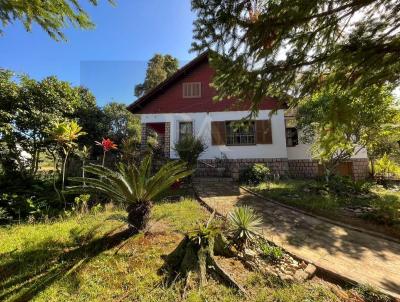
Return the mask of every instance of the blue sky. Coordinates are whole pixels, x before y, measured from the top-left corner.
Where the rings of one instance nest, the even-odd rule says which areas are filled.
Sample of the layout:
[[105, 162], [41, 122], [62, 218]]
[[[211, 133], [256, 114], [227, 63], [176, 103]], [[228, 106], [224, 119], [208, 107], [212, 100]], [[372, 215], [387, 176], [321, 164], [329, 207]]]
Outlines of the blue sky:
[[135, 98], [133, 94], [134, 85], [143, 81], [146, 67], [147, 60], [152, 57], [154, 53], [170, 54], [178, 58], [182, 65], [194, 57], [195, 53], [189, 53], [190, 46], [192, 41], [192, 23], [195, 16], [190, 9], [190, 0], [117, 0], [117, 4], [114, 8], [104, 0], [96, 7], [85, 5], [87, 10], [96, 26], [94, 30], [82, 30], [74, 28], [68, 28], [65, 32], [68, 42], [57, 42], [53, 40], [39, 27], [33, 25], [32, 32], [26, 32], [22, 25], [18, 23], [11, 24], [4, 29], [4, 35], [0, 37], [0, 67], [26, 73], [37, 80], [53, 74], [76, 85], [82, 84], [90, 88], [97, 98], [98, 104], [103, 105], [112, 100], [127, 103], [132, 102]]

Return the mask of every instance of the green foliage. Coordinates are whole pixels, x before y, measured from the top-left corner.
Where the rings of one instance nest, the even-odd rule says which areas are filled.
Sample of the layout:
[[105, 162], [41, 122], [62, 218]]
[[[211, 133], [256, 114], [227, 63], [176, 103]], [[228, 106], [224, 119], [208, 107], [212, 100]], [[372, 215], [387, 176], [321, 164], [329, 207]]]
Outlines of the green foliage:
[[131, 113], [126, 109], [126, 105], [121, 103], [111, 102], [104, 106], [103, 110], [107, 120], [107, 130], [108, 132], [106, 136], [112, 139], [117, 145], [121, 145], [123, 141], [129, 139], [133, 139], [137, 145], [139, 144], [141, 139], [141, 128], [140, 119], [136, 116]]
[[388, 302], [392, 301], [392, 299], [385, 295], [381, 293], [370, 285], [359, 285], [356, 289], [357, 292], [360, 293], [365, 300], [365, 302]]
[[74, 206], [72, 210], [74, 210], [82, 214], [85, 213], [87, 213], [89, 208], [89, 203], [88, 205], [91, 196], [88, 194], [82, 194], [74, 198]]
[[329, 192], [338, 196], [354, 195], [356, 194], [365, 193], [365, 194], [369, 193], [372, 185], [370, 182], [362, 181], [363, 180], [357, 181], [353, 181], [350, 177], [346, 177], [334, 175], [335, 176], [330, 177], [328, 183], [320, 183], [317, 187], [318, 190], [328, 190]]
[[214, 211], [211, 216], [209, 218], [207, 222], [198, 222], [195, 228], [188, 232], [189, 239], [197, 245], [200, 246], [208, 246], [210, 243], [213, 244], [214, 239], [217, 234], [221, 232], [220, 226], [214, 221], [215, 213]]
[[397, 101], [393, 97], [391, 88], [373, 86], [360, 90], [356, 88], [342, 89], [334, 85], [325, 87], [308, 98], [304, 98], [299, 105], [298, 118], [299, 126], [303, 131], [303, 141], [313, 143], [313, 156], [321, 161], [332, 172], [332, 167], [358, 153], [362, 148], [366, 148], [370, 157], [377, 156], [382, 148], [382, 143], [386, 139], [388, 148], [394, 150], [399, 149], [397, 143], [400, 138], [400, 130], [399, 126], [400, 116]]
[[[86, 171], [101, 178], [87, 178], [83, 179], [80, 177], [71, 178], [71, 180], [81, 182], [85, 181], [86, 185], [84, 189], [88, 191], [93, 191], [106, 194], [112, 200], [125, 205], [132, 203], [139, 203], [151, 201], [159, 194], [170, 187], [174, 183], [178, 180], [190, 175], [193, 171], [188, 171], [185, 164], [172, 161], [164, 165], [153, 175], [151, 175], [151, 168], [152, 161], [150, 155], [147, 155], [138, 167], [134, 165], [128, 166], [120, 163], [117, 171], [112, 171], [111, 169], [98, 165], [91, 164], [86, 167]], [[70, 192], [82, 191], [82, 187], [71, 187], [67, 190]]]
[[249, 242], [255, 242], [256, 238], [260, 236], [262, 221], [261, 217], [251, 208], [246, 206], [238, 207], [228, 214], [229, 228], [232, 236], [237, 245], [240, 249], [244, 248]]
[[257, 163], [240, 172], [240, 182], [243, 183], [249, 184], [256, 185], [264, 181], [265, 181], [271, 177], [271, 170], [264, 164]]
[[264, 241], [262, 241], [261, 243], [260, 241], [259, 247], [262, 253], [263, 257], [272, 262], [278, 262], [283, 256], [283, 252], [281, 248], [277, 246], [273, 246], [269, 244]]
[[135, 86], [134, 93], [137, 98], [145, 94], [163, 81], [168, 78], [178, 70], [179, 64], [178, 60], [170, 55], [155, 54], [149, 61], [147, 66], [146, 75], [144, 82]]
[[387, 194], [382, 196], [381, 198], [376, 198], [371, 204], [374, 210], [371, 212], [363, 214], [363, 218], [373, 221], [377, 223], [389, 226], [393, 226], [397, 225], [400, 226], [400, 202], [398, 196], [394, 195]]
[[189, 167], [196, 167], [198, 158], [202, 153], [206, 151], [207, 145], [200, 139], [202, 138], [197, 138], [193, 136], [186, 136], [181, 139], [175, 144], [174, 149], [178, 154], [181, 160], [185, 161]]
[[[192, 0], [192, 7], [197, 15], [194, 25], [194, 37], [193, 50], [200, 51], [211, 49], [219, 54], [212, 54], [212, 65], [217, 70], [212, 84], [218, 91], [219, 99], [235, 97], [240, 100], [252, 99], [254, 112], [265, 96], [271, 95], [279, 97], [283, 100], [288, 100], [288, 96], [301, 97], [309, 95], [323, 87], [335, 82], [339, 88], [356, 87], [362, 89], [375, 84], [380, 86], [386, 83], [397, 84], [399, 80], [400, 64], [397, 58], [398, 36], [396, 29], [399, 25], [397, 0], [381, 1], [377, 0], [345, 2], [338, 0], [302, 0], [295, 2], [282, 0], [272, 1]], [[289, 97], [289, 101], [297, 101]]]
[[[55, 157], [59, 156], [58, 151], [55, 147], [55, 141], [51, 139], [50, 132], [54, 128], [54, 124], [76, 119], [91, 131], [95, 128], [94, 133], [100, 129], [99, 123], [102, 119], [98, 115], [92, 116], [98, 109], [93, 96], [87, 89], [80, 87], [73, 87], [67, 82], [61, 81], [54, 77], [48, 77], [40, 81], [33, 80], [26, 76], [20, 76], [15, 78], [13, 72], [1, 70], [0, 75], [0, 86], [2, 91], [0, 95], [0, 149], [6, 155], [1, 157], [0, 161], [6, 174], [22, 177], [35, 177], [38, 171], [41, 155], [48, 151]], [[83, 141], [80, 136], [77, 143], [82, 143]]]
[[388, 176], [392, 175], [395, 176], [399, 176], [400, 174], [400, 166], [395, 162], [391, 160], [387, 154], [384, 154], [384, 156], [375, 162], [375, 173], [376, 173], [383, 176]]
[[25, 221], [30, 216], [40, 220], [46, 216], [53, 216], [59, 213], [60, 209], [59, 204], [49, 182], [38, 180], [31, 182], [26, 181], [24, 183], [17, 181], [13, 184], [2, 187], [0, 187], [1, 194], [0, 195], [0, 207], [4, 215], [2, 219], [0, 217], [0, 224], [5, 223], [11, 223], [14, 221]]
[[[19, 20], [24, 26], [27, 31], [31, 31], [32, 23], [39, 25], [49, 36], [57, 41], [66, 39], [62, 31], [65, 28], [71, 25], [74, 27], [85, 29], [90, 29], [94, 27], [94, 25], [80, 3], [78, 1], [68, 0], [62, 0], [58, 1], [25, 1], [21, 2], [11, 1], [2, 1], [0, 5], [0, 22], [4, 27]], [[96, 0], [87, 1], [93, 5], [97, 5], [98, 1]], [[0, 35], [2, 32], [0, 29]]]

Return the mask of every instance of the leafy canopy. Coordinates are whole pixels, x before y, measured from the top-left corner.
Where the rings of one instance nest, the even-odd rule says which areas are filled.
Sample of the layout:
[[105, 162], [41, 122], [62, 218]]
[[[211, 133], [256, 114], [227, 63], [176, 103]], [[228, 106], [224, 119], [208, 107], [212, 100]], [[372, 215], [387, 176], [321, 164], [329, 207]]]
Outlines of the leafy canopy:
[[[65, 28], [69, 25], [71, 25], [78, 28], [89, 29], [94, 27], [94, 25], [78, 0], [49, 0], [45, 1], [39, 0], [20, 1], [12, 0], [0, 0], [0, 24], [4, 27], [16, 21], [21, 21], [27, 31], [31, 31], [32, 23], [38, 24], [42, 29], [48, 33], [50, 37], [58, 41], [61, 40], [66, 40], [65, 36], [62, 31]], [[98, 5], [98, 0], [87, 0], [93, 5]], [[110, 3], [115, 3], [111, 0], [109, 0]], [[1, 27], [0, 29], [0, 35], [2, 32]]]
[[146, 75], [144, 82], [135, 86], [134, 93], [136, 97], [140, 97], [169, 77], [178, 70], [179, 64], [178, 60], [170, 55], [155, 54], [149, 61], [147, 66]]
[[235, 0], [192, 0], [192, 7], [197, 16], [194, 26], [194, 36], [193, 51], [213, 50], [211, 63], [217, 71], [213, 84], [217, 88], [220, 99], [234, 96], [242, 100], [250, 99], [254, 102], [253, 111], [257, 111], [257, 105], [265, 95], [277, 96], [287, 100], [289, 95], [299, 98], [310, 95], [331, 82], [342, 88], [354, 86], [361, 88], [388, 83], [399, 84], [400, 63], [398, 59], [400, 51], [399, 20], [400, 2], [395, 0]]
[[107, 136], [108, 136], [120, 146], [125, 139], [133, 138], [137, 143], [140, 141], [141, 129], [140, 119], [127, 110], [125, 105], [121, 103], [111, 102], [104, 106], [103, 110], [107, 120], [108, 127], [108, 131]]
[[393, 147], [398, 149], [397, 143], [400, 139], [400, 113], [398, 101], [393, 97], [390, 87], [377, 87], [376, 85], [360, 90], [356, 88], [344, 90], [337, 86], [331, 85], [325, 87], [308, 99], [299, 102], [298, 120], [299, 126], [303, 131], [303, 140], [314, 144], [314, 156], [323, 161], [342, 160], [347, 159], [356, 154], [363, 148], [367, 148], [369, 157], [382, 156], [386, 149], [381, 145], [385, 141]]
[[[89, 134], [84, 136], [79, 136], [78, 145], [92, 144], [95, 138], [97, 139], [105, 134], [105, 124], [104, 115], [97, 105], [94, 96], [84, 87], [74, 87], [69, 83], [52, 76], [39, 81], [30, 78], [26, 75], [17, 75], [10, 71], [0, 69], [0, 148], [4, 155], [0, 159], [0, 164], [6, 164], [14, 172], [20, 172], [20, 174], [34, 176], [38, 169], [40, 154], [53, 147], [55, 142], [49, 135], [55, 124], [75, 119]], [[21, 157], [22, 152], [26, 152], [28, 156]], [[14, 162], [14, 167], [9, 166]]]

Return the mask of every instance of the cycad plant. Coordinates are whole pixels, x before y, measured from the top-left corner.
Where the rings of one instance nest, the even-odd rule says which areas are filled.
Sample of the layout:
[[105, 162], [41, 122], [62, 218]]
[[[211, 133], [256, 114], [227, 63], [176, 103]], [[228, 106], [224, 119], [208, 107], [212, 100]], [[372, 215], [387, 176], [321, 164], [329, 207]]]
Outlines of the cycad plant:
[[260, 236], [262, 221], [261, 217], [251, 208], [245, 206], [239, 207], [229, 213], [228, 218], [230, 230], [232, 236], [236, 244], [239, 249], [243, 249], [249, 242], [254, 242], [257, 237]]
[[[187, 169], [186, 164], [182, 162], [171, 161], [162, 166], [153, 176], [151, 173], [152, 159], [150, 154], [143, 159], [140, 166], [132, 165], [127, 165], [119, 163], [117, 172], [103, 166], [90, 164], [86, 167], [86, 171], [100, 178], [84, 178], [80, 177], [72, 178], [72, 180], [86, 183], [85, 190], [106, 194], [112, 200], [125, 206], [128, 213], [128, 223], [137, 230], [143, 230], [147, 225], [154, 199], [158, 195], [167, 189], [178, 180], [188, 176], [194, 171]], [[68, 188], [68, 192], [81, 192], [83, 187], [77, 186]]]

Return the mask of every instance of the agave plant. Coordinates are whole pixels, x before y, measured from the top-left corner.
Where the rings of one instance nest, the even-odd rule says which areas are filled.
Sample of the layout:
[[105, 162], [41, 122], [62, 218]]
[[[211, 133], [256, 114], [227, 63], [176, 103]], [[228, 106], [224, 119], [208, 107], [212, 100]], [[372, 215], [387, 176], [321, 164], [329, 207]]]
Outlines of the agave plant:
[[[144, 229], [148, 222], [153, 202], [155, 197], [167, 189], [177, 181], [193, 173], [193, 170], [187, 170], [186, 164], [182, 162], [171, 161], [162, 166], [154, 175], [151, 175], [152, 159], [150, 155], [147, 155], [139, 166], [131, 165], [127, 165], [119, 163], [117, 172], [103, 166], [90, 164], [86, 167], [86, 171], [99, 177], [100, 178], [84, 178], [80, 177], [72, 178], [72, 180], [86, 183], [85, 190], [103, 193], [115, 202], [117, 202], [125, 206], [128, 213], [127, 221], [133, 227], [138, 230]], [[70, 193], [81, 192], [83, 188], [81, 186], [67, 188]]]
[[261, 217], [252, 209], [246, 206], [236, 208], [236, 209], [228, 214], [228, 218], [230, 226], [230, 231], [234, 240], [237, 244], [240, 249], [244, 248], [247, 244], [249, 242], [255, 241], [256, 237], [260, 236], [261, 227], [262, 221]]

